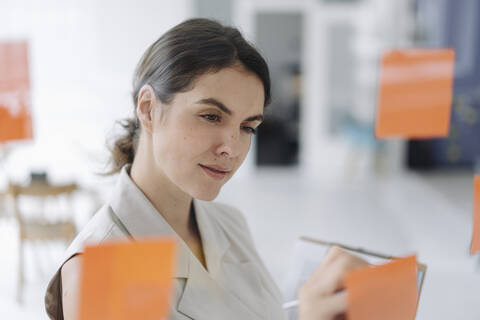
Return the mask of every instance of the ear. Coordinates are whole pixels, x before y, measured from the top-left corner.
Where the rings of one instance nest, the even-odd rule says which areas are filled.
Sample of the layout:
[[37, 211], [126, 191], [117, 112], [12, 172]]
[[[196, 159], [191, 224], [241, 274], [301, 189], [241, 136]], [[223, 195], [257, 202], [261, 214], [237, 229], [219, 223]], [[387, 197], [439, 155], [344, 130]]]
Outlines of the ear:
[[153, 89], [149, 84], [142, 86], [139, 92], [138, 96], [136, 112], [138, 118], [144, 130], [151, 134], [153, 131], [153, 121], [154, 119], [153, 112], [156, 101], [156, 97]]

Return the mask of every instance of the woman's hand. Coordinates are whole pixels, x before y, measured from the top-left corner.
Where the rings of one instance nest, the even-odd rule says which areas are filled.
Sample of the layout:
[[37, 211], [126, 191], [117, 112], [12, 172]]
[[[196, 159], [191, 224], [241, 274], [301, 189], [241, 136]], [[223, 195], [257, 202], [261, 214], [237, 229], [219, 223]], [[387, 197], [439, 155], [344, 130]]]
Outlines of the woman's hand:
[[363, 267], [368, 266], [368, 263], [357, 257], [348, 253], [338, 247], [332, 247], [327, 254], [325, 258], [312, 276], [304, 284], [299, 291], [299, 320], [328, 320], [343, 319], [347, 309], [347, 297], [344, 288], [344, 277], [349, 271]]

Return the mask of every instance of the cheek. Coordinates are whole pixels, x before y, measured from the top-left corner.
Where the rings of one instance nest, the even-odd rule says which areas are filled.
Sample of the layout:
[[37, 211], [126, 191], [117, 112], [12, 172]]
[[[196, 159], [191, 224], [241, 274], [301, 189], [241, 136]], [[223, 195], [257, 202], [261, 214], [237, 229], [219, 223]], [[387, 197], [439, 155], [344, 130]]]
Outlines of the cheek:
[[207, 151], [211, 145], [212, 139], [208, 132], [204, 132], [199, 128], [192, 125], [185, 124], [182, 126], [178, 126], [177, 129], [171, 130], [169, 136], [165, 138], [168, 139], [168, 150], [163, 151], [170, 153], [169, 160], [172, 164], [177, 165], [180, 163], [190, 162], [196, 159]]
[[153, 153], [156, 161], [161, 167], [169, 166], [176, 163], [185, 157], [184, 150], [184, 145], [188, 143], [189, 134], [187, 130], [180, 130], [179, 127], [181, 126], [174, 126], [166, 125], [154, 134], [153, 141]]
[[244, 147], [245, 147], [244, 151], [246, 155], [249, 152], [251, 144], [251, 142], [253, 138], [252, 136], [249, 136], [245, 139], [247, 140]]
[[184, 153], [190, 155], [190, 158], [195, 157], [203, 153], [208, 150], [211, 145], [212, 141], [212, 132], [207, 131], [197, 126], [191, 126], [178, 133], [181, 138], [181, 144], [182, 144], [179, 148], [183, 149]]
[[240, 162], [239, 165], [243, 162], [246, 157], [247, 156], [250, 149], [251, 143], [251, 139], [253, 139], [249, 136], [247, 137], [245, 137], [245, 141], [242, 141], [241, 145], [240, 146], [239, 158]]

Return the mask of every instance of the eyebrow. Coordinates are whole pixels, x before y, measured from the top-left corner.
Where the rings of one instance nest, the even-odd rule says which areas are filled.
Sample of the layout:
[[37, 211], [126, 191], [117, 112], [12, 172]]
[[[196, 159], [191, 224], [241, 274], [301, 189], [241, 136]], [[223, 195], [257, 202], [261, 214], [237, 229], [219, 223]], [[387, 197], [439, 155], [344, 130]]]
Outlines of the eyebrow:
[[[233, 112], [229, 109], [221, 102], [214, 98], [206, 98], [200, 100], [195, 103], [198, 104], [204, 104], [211, 105], [216, 107], [225, 113], [229, 115], [233, 115]], [[254, 116], [249, 117], [244, 121], [263, 121], [264, 119], [263, 115], [259, 114]]]

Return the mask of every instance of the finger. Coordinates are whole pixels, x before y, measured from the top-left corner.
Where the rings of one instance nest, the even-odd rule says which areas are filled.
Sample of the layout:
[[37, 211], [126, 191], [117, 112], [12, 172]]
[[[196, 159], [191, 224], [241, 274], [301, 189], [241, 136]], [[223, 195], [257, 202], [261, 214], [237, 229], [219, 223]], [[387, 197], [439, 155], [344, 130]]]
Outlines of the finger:
[[337, 246], [332, 246], [328, 251], [324, 258], [321, 262], [320, 264], [310, 278], [314, 281], [317, 281], [313, 279], [316, 279], [322, 277], [325, 272], [326, 267], [329, 265], [345, 252], [344, 250]]
[[351, 271], [370, 266], [367, 262], [355, 255], [345, 253], [337, 258], [331, 265], [330, 267], [332, 270], [333, 275], [331, 279], [330, 285], [331, 283], [330, 291], [335, 292], [344, 289], [344, 284], [345, 276]]
[[344, 288], [344, 279], [346, 274], [351, 271], [357, 269], [368, 266], [369, 264], [360, 258], [344, 251], [328, 265], [323, 268], [312, 280], [312, 289], [320, 294], [327, 295], [334, 293]]
[[341, 255], [345, 253], [346, 251], [340, 247], [336, 245], [333, 245], [328, 251], [325, 257], [322, 261], [323, 264], [327, 265], [334, 261], [335, 260]]

